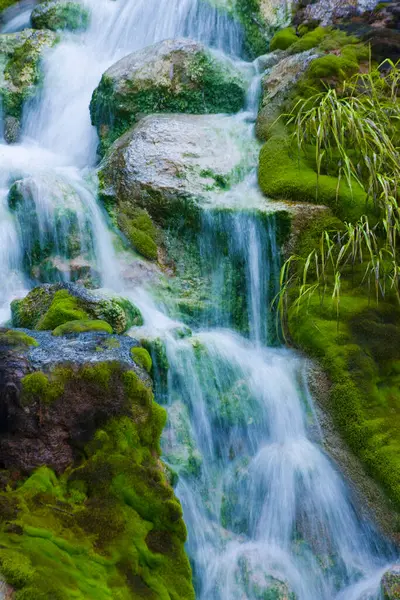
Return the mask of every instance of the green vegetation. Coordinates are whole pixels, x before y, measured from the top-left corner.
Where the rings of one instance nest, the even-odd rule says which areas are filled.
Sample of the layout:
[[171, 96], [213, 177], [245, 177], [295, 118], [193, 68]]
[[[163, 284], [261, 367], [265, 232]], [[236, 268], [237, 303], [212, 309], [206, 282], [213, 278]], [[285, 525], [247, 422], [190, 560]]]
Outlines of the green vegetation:
[[37, 29], [49, 29], [54, 31], [65, 30], [76, 31], [86, 29], [89, 23], [89, 13], [80, 3], [68, 1], [50, 0], [46, 0], [37, 6], [33, 11], [31, 17], [32, 26]]
[[[100, 325], [94, 325], [95, 320], [106, 322], [111, 328], [112, 332], [120, 334], [126, 332], [131, 326], [144, 324], [140, 311], [129, 300], [119, 297], [105, 297], [92, 294], [87, 290], [78, 286], [71, 286], [66, 289], [60, 289], [59, 285], [45, 285], [34, 288], [23, 300], [14, 300], [11, 305], [13, 326], [41, 330], [52, 330], [72, 321], [90, 321], [92, 329]], [[103, 325], [101, 330], [105, 330]]]
[[157, 260], [158, 254], [157, 240], [158, 236], [157, 230], [153, 223], [151, 218], [145, 210], [135, 207], [128, 203], [123, 203], [118, 208], [116, 220], [119, 227], [126, 236], [133, 247], [139, 254], [150, 260]]
[[[292, 134], [289, 144], [296, 146], [300, 164], [313, 157], [319, 201], [327, 204], [342, 221], [325, 214], [309, 224], [299, 237], [295, 254], [285, 263], [281, 275], [280, 312], [286, 334], [299, 347], [318, 360], [330, 378], [329, 407], [337, 425], [351, 448], [361, 458], [370, 474], [382, 484], [396, 508], [400, 511], [400, 422], [396, 415], [400, 415], [400, 396], [398, 392], [400, 327], [400, 269], [398, 252], [400, 228], [400, 211], [398, 206], [399, 156], [398, 152], [400, 107], [396, 92], [400, 75], [399, 66], [388, 61], [379, 69], [371, 68], [368, 73], [359, 74], [342, 84], [296, 102], [287, 123]], [[369, 215], [361, 215], [348, 200], [340, 193], [343, 184], [354, 193], [359, 189], [368, 200]], [[327, 171], [337, 183], [336, 204], [327, 202], [324, 192], [324, 178]], [[395, 532], [400, 532], [400, 518], [393, 526]]]
[[53, 330], [52, 334], [55, 336], [61, 336], [69, 334], [73, 334], [85, 332], [103, 332], [111, 334], [113, 333], [112, 327], [107, 322], [100, 320], [92, 320], [75, 320], [69, 321], [60, 325]]
[[17, 2], [17, 0], [0, 0], [0, 12], [11, 6]]
[[15, 589], [16, 600], [128, 600], [132, 598], [158, 600], [194, 600], [190, 565], [184, 551], [186, 532], [181, 507], [174, 495], [159, 460], [159, 438], [166, 419], [165, 411], [154, 402], [151, 390], [131, 371], [123, 371], [117, 363], [103, 363], [75, 371], [67, 369], [57, 369], [49, 375], [35, 373], [23, 379], [24, 402], [41, 402], [41, 415], [68, 409], [68, 399], [78, 403], [80, 397], [99, 406], [108, 401], [111, 388], [116, 395], [123, 394], [125, 414], [117, 415], [114, 408], [82, 450], [80, 459], [63, 473], [57, 474], [44, 465], [25, 479], [14, 480], [11, 473], [2, 472], [3, 481], [9, 480], [0, 493], [0, 568], [2, 575]]
[[32, 337], [23, 332], [10, 329], [0, 329], [0, 345], [5, 346], [9, 346], [15, 348], [25, 348], [31, 346], [37, 346], [38, 342]]
[[267, 34], [267, 24], [265, 23], [260, 10], [260, 0], [237, 0], [235, 4], [235, 11], [244, 28], [246, 36], [245, 41], [245, 48], [250, 58], [255, 58], [266, 53], [268, 49]]
[[151, 372], [152, 368], [152, 361], [151, 357], [149, 353], [145, 348], [137, 347], [133, 347], [131, 350], [131, 355], [133, 359], [139, 366], [143, 368], [149, 373]]
[[287, 27], [277, 32], [273, 37], [270, 42], [270, 51], [281, 50], [286, 50], [295, 43], [298, 39], [295, 28], [293, 27]]
[[4, 75], [0, 84], [0, 94], [3, 104], [3, 108], [5, 116], [13, 116], [19, 120], [22, 115], [22, 110], [25, 100], [33, 96], [41, 82], [42, 76], [40, 65], [40, 61], [43, 51], [53, 45], [57, 39], [55, 34], [51, 32], [37, 31], [28, 36], [24, 36], [22, 43], [11, 44], [8, 52], [4, 52], [6, 63], [4, 69]]

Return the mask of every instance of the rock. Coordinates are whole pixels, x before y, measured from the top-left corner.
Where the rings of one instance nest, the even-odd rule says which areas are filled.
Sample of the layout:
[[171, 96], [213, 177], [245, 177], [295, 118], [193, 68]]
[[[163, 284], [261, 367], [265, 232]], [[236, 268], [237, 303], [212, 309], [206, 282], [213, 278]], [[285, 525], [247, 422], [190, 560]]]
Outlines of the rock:
[[0, 580], [0, 600], [12, 600], [14, 589], [6, 583], [5, 582]]
[[267, 139], [273, 125], [281, 113], [283, 104], [296, 83], [312, 61], [320, 55], [314, 49], [289, 56], [285, 56], [270, 68], [266, 72], [262, 80], [262, 86], [263, 94], [256, 125], [256, 133], [259, 139], [263, 140]]
[[118, 62], [105, 72], [98, 87], [94, 92], [90, 106], [92, 123], [97, 127], [102, 143], [103, 152], [112, 142], [129, 128], [143, 114], [162, 112], [205, 113], [235, 113], [242, 108], [245, 97], [245, 86], [241, 76], [232, 63], [213, 54], [201, 44], [187, 39], [177, 39], [164, 41], [129, 55]]
[[290, 21], [291, 11], [291, 4], [290, 0], [260, 0], [260, 13], [262, 17], [269, 27], [274, 28], [281, 26]]
[[4, 122], [4, 137], [5, 141], [9, 144], [17, 143], [20, 139], [21, 125], [20, 121], [15, 117], [10, 115], [5, 117]]
[[72, 31], [83, 30], [87, 28], [89, 21], [89, 12], [80, 4], [76, 2], [61, 0], [45, 0], [35, 7], [31, 15], [31, 20], [32, 26], [36, 29], [49, 29], [55, 31], [66, 29]]
[[19, 226], [18, 230], [22, 252], [22, 257], [25, 273], [39, 281], [57, 281], [61, 279], [82, 280], [96, 282], [98, 275], [94, 266], [95, 261], [93, 215], [85, 202], [85, 196], [79, 188], [75, 189], [67, 179], [50, 174], [43, 174], [18, 180], [11, 186], [8, 198], [9, 206], [14, 213]]
[[[154, 402], [150, 379], [146, 371], [135, 364], [129, 355], [138, 342], [126, 336], [120, 337], [97, 333], [82, 334], [75, 338], [55, 338], [48, 333], [38, 333], [35, 347], [13, 343], [13, 336], [21, 337], [21, 332], [0, 330], [0, 445], [1, 467], [0, 504], [0, 597], [16, 588], [21, 598], [67, 598], [72, 590], [82, 598], [174, 597], [183, 600], [194, 600], [190, 566], [184, 550], [186, 531], [179, 502], [176, 498], [160, 459], [159, 441], [166, 419], [166, 412]], [[141, 567], [146, 561], [151, 565], [151, 575]]]
[[391, 569], [386, 572], [382, 578], [381, 585], [382, 592], [384, 600], [398, 600], [400, 597], [400, 564], [391, 567]]
[[50, 31], [37, 31], [26, 28], [24, 31], [12, 34], [5, 34], [0, 36], [0, 96], [2, 100], [5, 119], [13, 117], [13, 124], [9, 134], [12, 142], [17, 141], [19, 123], [21, 119], [23, 106], [25, 101], [35, 95], [41, 78], [40, 61], [45, 51], [54, 45], [57, 39], [56, 34]]
[[53, 330], [62, 325], [71, 321], [94, 319], [104, 321], [110, 325], [115, 333], [123, 333], [134, 325], [141, 325], [143, 321], [139, 310], [129, 301], [123, 298], [108, 294], [100, 290], [93, 291], [71, 283], [58, 284], [45, 284], [35, 288], [22, 300], [13, 300], [11, 308], [14, 327], [21, 327], [39, 331], [48, 330]]
[[247, 153], [243, 149], [246, 137], [245, 126], [241, 121], [219, 115], [200, 116], [196, 115], [153, 115], [144, 118], [113, 145], [101, 166], [100, 177], [102, 199], [108, 207], [113, 206], [120, 212], [124, 213], [127, 206], [136, 206], [146, 210], [157, 223], [176, 221], [196, 223], [199, 215], [199, 205], [211, 201], [214, 195], [227, 189], [246, 169], [250, 169], [256, 161], [258, 147], [250, 142]]
[[297, 0], [297, 12], [294, 21], [296, 24], [303, 23], [317, 23], [323, 26], [327, 26], [334, 23], [339, 19], [348, 18], [362, 13], [367, 10], [371, 10], [378, 4], [378, 0], [318, 0], [314, 2], [311, 0]]

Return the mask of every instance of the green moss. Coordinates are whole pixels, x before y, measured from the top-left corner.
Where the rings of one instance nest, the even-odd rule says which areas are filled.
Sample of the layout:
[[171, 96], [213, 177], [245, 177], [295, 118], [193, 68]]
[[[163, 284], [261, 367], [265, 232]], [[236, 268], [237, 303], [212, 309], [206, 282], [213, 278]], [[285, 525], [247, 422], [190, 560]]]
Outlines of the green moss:
[[76, 2], [47, 0], [43, 2], [33, 10], [31, 17], [32, 26], [37, 29], [49, 29], [54, 31], [63, 30], [77, 31], [86, 29], [89, 23], [89, 12]]
[[19, 0], [0, 0], [0, 12], [11, 6], [17, 2]]
[[36, 328], [39, 330], [53, 330], [59, 326], [71, 321], [82, 320], [87, 320], [88, 316], [86, 312], [80, 308], [78, 300], [69, 294], [67, 290], [60, 290], [55, 293], [53, 299], [49, 308], [39, 321]]
[[38, 343], [35, 339], [23, 332], [9, 329], [0, 330], [0, 345], [10, 346], [16, 348], [22, 348], [32, 346], [38, 346]]
[[290, 47], [291, 54], [297, 53], [312, 49], [319, 45], [327, 35], [329, 31], [328, 28], [318, 27], [313, 30], [306, 33], [300, 38], [294, 41], [296, 42]]
[[152, 368], [152, 360], [150, 355], [148, 351], [144, 348], [136, 347], [131, 348], [131, 355], [133, 359], [139, 366], [143, 367], [146, 371], [150, 373]]
[[113, 333], [113, 329], [107, 322], [99, 320], [72, 320], [74, 321], [69, 321], [55, 328], [52, 333], [55, 336], [61, 336], [69, 334], [79, 333], [86, 332], [103, 332], [111, 334]]
[[284, 136], [272, 136], [261, 149], [259, 171], [259, 184], [264, 193], [270, 198], [322, 204], [329, 206], [336, 215], [353, 221], [366, 212], [366, 193], [355, 181], [351, 190], [343, 180], [338, 186], [337, 178], [323, 174], [318, 178], [317, 173], [292, 147], [290, 141]]
[[268, 49], [268, 27], [261, 15], [260, 6], [260, 0], [240, 0], [235, 3], [236, 13], [243, 26], [245, 33], [245, 50], [250, 58], [255, 58], [266, 53]]
[[3, 103], [3, 109], [5, 114], [20, 119], [22, 115], [22, 111], [25, 100], [33, 96], [36, 92], [38, 85], [41, 83], [42, 75], [40, 64], [41, 55], [45, 48], [50, 47], [56, 42], [56, 35], [50, 32], [44, 32], [38, 31], [30, 36], [21, 44], [14, 48], [4, 68], [4, 79], [0, 86], [0, 93]]
[[359, 69], [359, 65], [357, 61], [348, 56], [344, 55], [328, 54], [312, 61], [309, 68], [308, 75], [313, 79], [319, 79], [336, 77], [342, 79], [357, 73]]
[[129, 300], [119, 297], [104, 297], [95, 295], [91, 296], [89, 292], [82, 293], [79, 287], [58, 290], [57, 286], [39, 286], [31, 291], [24, 299], [13, 301], [11, 305], [13, 326], [42, 330], [53, 330], [60, 325], [72, 321], [80, 321], [97, 320], [104, 321], [110, 325], [113, 332], [120, 334], [125, 332], [134, 325], [138, 326], [143, 324], [143, 319], [141, 313]]
[[150, 216], [145, 210], [139, 209], [130, 205], [123, 205], [118, 207], [117, 216], [117, 223], [121, 230], [125, 234], [136, 251], [149, 260], [157, 260], [158, 255], [157, 238], [157, 231]]
[[49, 376], [40, 371], [27, 375], [21, 380], [22, 384], [22, 402], [27, 405], [37, 401], [46, 404], [50, 404], [59, 398], [60, 398], [64, 391], [65, 381], [71, 376], [71, 372], [67, 369], [61, 368], [56, 368]]
[[[77, 387], [86, 391], [94, 401], [99, 401], [113, 390], [114, 394], [124, 393], [126, 415], [109, 417], [86, 444], [80, 459], [63, 473], [57, 475], [47, 467], [40, 468], [25, 480], [5, 491], [0, 491], [0, 510], [6, 511], [7, 520], [0, 519], [0, 569], [4, 578], [16, 588], [18, 600], [130, 600], [134, 597], [140, 600], [194, 600], [190, 566], [184, 551], [186, 531], [182, 518], [182, 510], [174, 495], [159, 459], [159, 437], [166, 418], [166, 412], [154, 402], [151, 391], [134, 372], [124, 372], [118, 363], [104, 363], [69, 372], [60, 401], [64, 402]], [[35, 398], [46, 390], [49, 382], [57, 378], [55, 374], [46, 375], [37, 373], [36, 378], [25, 381], [24, 385]]]
[[294, 27], [288, 27], [281, 30], [276, 33], [271, 40], [270, 45], [270, 51], [281, 50], [285, 50], [287, 49], [298, 40], [295, 29]]

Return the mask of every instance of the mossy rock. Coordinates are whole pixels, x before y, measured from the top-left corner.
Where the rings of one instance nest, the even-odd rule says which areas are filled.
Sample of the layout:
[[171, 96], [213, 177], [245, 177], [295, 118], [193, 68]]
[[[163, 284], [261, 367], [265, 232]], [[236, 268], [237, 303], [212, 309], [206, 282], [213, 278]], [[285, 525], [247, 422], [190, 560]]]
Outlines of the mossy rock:
[[36, 346], [39, 344], [35, 339], [24, 332], [11, 329], [0, 329], [0, 346], [4, 346], [14, 348], [26, 348]]
[[[41, 426], [33, 452], [39, 451], [45, 435], [58, 436], [59, 427], [70, 435], [62, 435], [54, 448], [48, 440], [46, 448], [47, 461], [51, 462], [53, 452], [59, 457], [65, 442], [75, 448], [69, 464], [56, 472], [46, 464], [12, 482], [0, 490], [0, 570], [5, 581], [14, 587], [17, 600], [100, 600], [163, 599], [194, 600], [191, 569], [184, 548], [186, 529], [182, 519], [182, 510], [159, 458], [159, 439], [166, 420], [166, 412], [154, 402], [151, 387], [134, 372], [117, 363], [100, 363], [70, 367], [58, 367], [49, 373], [35, 372], [25, 376], [21, 383], [23, 404], [18, 434], [24, 435], [23, 419], [28, 415]], [[78, 434], [75, 426], [83, 428]]]
[[102, 332], [112, 334], [113, 330], [110, 324], [104, 321], [100, 320], [95, 320], [75, 320], [69, 321], [60, 325], [53, 330], [52, 334], [55, 336], [60, 336], [72, 334], [77, 334], [85, 332]]
[[35, 95], [42, 80], [42, 75], [40, 64], [43, 53], [54, 45], [57, 40], [57, 35], [50, 31], [38, 31], [28, 29], [15, 34], [7, 34], [0, 42], [0, 56], [3, 67], [3, 76], [0, 82], [0, 93], [5, 118], [13, 117], [19, 122], [22, 116], [22, 112], [25, 101]]
[[4, 10], [17, 3], [18, 0], [0, 0], [0, 13]]
[[131, 349], [131, 355], [136, 364], [145, 369], [149, 374], [152, 369], [152, 360], [150, 354], [145, 348], [135, 347]]
[[164, 41], [127, 56], [106, 71], [93, 95], [90, 108], [92, 122], [97, 128], [101, 141], [101, 149], [103, 153], [111, 144], [134, 124], [142, 114], [166, 112], [199, 114], [210, 113], [236, 113], [242, 108], [245, 98], [245, 86], [241, 75], [229, 61], [222, 61], [200, 44], [186, 39]]
[[87, 28], [89, 23], [89, 12], [80, 4], [76, 2], [60, 0], [46, 0], [35, 7], [31, 15], [31, 20], [32, 26], [36, 29], [48, 29], [54, 31], [64, 30], [77, 31], [81, 31]]
[[11, 305], [13, 325], [17, 327], [40, 330], [53, 330], [66, 323], [73, 321], [82, 321], [95, 320], [107, 322], [115, 333], [123, 333], [133, 326], [143, 324], [143, 320], [139, 310], [128, 300], [117, 296], [108, 296], [98, 292], [93, 292], [74, 284], [57, 284], [53, 285], [45, 284], [33, 289], [23, 300], [14, 300]]
[[325, 175], [318, 176], [315, 170], [307, 163], [306, 159], [297, 152], [289, 138], [284, 135], [275, 135], [270, 138], [262, 148], [260, 154], [259, 177], [259, 183], [262, 190], [267, 196], [273, 199], [278, 199], [323, 204], [331, 208], [334, 214], [343, 219], [355, 220], [367, 211], [366, 194], [359, 184], [354, 181], [351, 190], [343, 180], [339, 185], [336, 177]]

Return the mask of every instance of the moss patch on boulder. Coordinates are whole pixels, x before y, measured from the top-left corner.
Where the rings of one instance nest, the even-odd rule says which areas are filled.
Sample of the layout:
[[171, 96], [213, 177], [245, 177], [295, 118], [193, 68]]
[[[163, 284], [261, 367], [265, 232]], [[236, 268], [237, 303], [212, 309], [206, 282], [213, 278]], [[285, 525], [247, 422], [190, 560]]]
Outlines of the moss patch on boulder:
[[107, 333], [112, 334], [113, 330], [110, 324], [104, 321], [100, 320], [87, 319], [85, 320], [73, 320], [62, 324], [55, 328], [52, 332], [54, 336], [59, 336], [71, 334], [77, 334], [85, 332], [94, 332], [94, 331]]
[[323, 204], [330, 207], [334, 213], [341, 218], [356, 219], [366, 212], [366, 195], [363, 189], [355, 181], [351, 189], [343, 180], [338, 186], [338, 178], [328, 175], [322, 175], [318, 176], [316, 171], [308, 161], [306, 157], [301, 156], [293, 146], [292, 141], [284, 134], [282, 135], [273, 135], [262, 148], [260, 153], [259, 180], [260, 187], [267, 196], [273, 199], [278, 199]]
[[141, 115], [160, 112], [175, 112], [196, 114], [213, 113], [235, 113], [242, 108], [245, 97], [245, 86], [240, 74], [231, 62], [219, 59], [199, 43], [184, 39], [164, 41], [127, 56], [106, 71], [93, 95], [90, 108], [92, 122], [97, 128], [101, 141], [101, 150], [103, 154], [107, 148], [136, 122]]
[[148, 351], [144, 348], [137, 347], [133, 347], [131, 351], [131, 355], [136, 364], [145, 369], [149, 374], [152, 369], [152, 360], [150, 355]]
[[2, 100], [4, 114], [5, 118], [12, 117], [19, 122], [21, 118], [24, 102], [34, 96], [41, 81], [42, 75], [40, 67], [40, 61], [44, 52], [55, 44], [57, 40], [56, 34], [50, 31], [36, 31], [27, 29], [21, 33], [1, 35], [0, 46], [0, 96]]
[[32, 26], [36, 29], [49, 29], [54, 31], [63, 30], [77, 31], [86, 29], [89, 23], [89, 12], [80, 4], [76, 2], [60, 0], [46, 0], [35, 7], [31, 15]]
[[86, 321], [95, 319], [108, 323], [114, 333], [123, 333], [135, 325], [141, 325], [143, 321], [139, 310], [129, 301], [121, 297], [107, 296], [99, 292], [93, 292], [72, 284], [58, 284], [52, 285], [46, 284], [33, 289], [23, 300], [14, 300], [11, 305], [13, 323], [15, 327], [20, 327], [39, 330], [53, 330], [66, 323], [73, 321]]
[[[51, 436], [62, 436], [62, 444], [52, 445], [49, 438], [43, 465], [14, 477], [17, 464], [8, 471], [2, 471], [2, 481], [6, 483], [0, 492], [0, 569], [3, 577], [15, 590], [15, 600], [107, 600], [111, 599], [194, 600], [190, 566], [184, 550], [186, 531], [179, 502], [175, 497], [159, 458], [159, 439], [166, 420], [166, 412], [154, 402], [151, 388], [136, 373], [117, 363], [100, 363], [78, 367], [62, 366], [49, 373], [35, 372], [25, 376], [22, 382], [22, 400], [33, 419], [40, 420], [40, 436], [51, 429]], [[70, 462], [62, 469], [54, 470], [50, 465], [66, 440], [71, 446]], [[29, 430], [24, 431], [25, 410], [20, 410], [19, 436], [32, 435]], [[31, 450], [40, 454], [41, 437]], [[7, 443], [2, 432], [0, 443]], [[68, 441], [61, 434], [66, 430]]]

